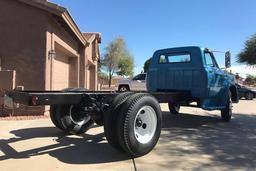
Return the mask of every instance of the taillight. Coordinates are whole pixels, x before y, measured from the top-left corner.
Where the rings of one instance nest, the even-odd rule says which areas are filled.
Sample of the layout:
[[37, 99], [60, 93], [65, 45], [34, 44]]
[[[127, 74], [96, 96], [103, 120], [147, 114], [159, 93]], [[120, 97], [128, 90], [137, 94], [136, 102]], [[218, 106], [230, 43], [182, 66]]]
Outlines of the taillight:
[[38, 97], [36, 96], [32, 96], [32, 100], [31, 98], [32, 102], [32, 106], [33, 104], [35, 106], [37, 103]]

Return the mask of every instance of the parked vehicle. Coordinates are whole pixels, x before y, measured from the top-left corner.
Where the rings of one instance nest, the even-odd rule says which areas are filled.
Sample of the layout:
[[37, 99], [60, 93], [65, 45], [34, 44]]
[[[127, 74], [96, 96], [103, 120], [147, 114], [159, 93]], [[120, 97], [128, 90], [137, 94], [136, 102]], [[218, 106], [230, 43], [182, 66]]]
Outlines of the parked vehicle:
[[[232, 114], [232, 102], [238, 102], [238, 96], [236, 87], [234, 81], [234, 77], [219, 68], [212, 52], [207, 49], [203, 49], [199, 47], [179, 47], [159, 50], [154, 53], [147, 76], [147, 92], [112, 92], [90, 91], [78, 89], [67, 89], [64, 91], [15, 91], [9, 92], [8, 96], [15, 102], [33, 106], [44, 105], [51, 105], [50, 112], [51, 119], [54, 125], [61, 130], [68, 133], [80, 134], [86, 132], [94, 122], [99, 125], [104, 125], [104, 131], [107, 141], [114, 147], [132, 156], [141, 156], [150, 152], [156, 144], [160, 136], [162, 121], [162, 114], [159, 103], [169, 103], [170, 112], [178, 114], [180, 106], [190, 106], [202, 108], [206, 110], [220, 110], [222, 120], [226, 122], [230, 121]], [[230, 55], [226, 55], [225, 61], [226, 67], [230, 67]], [[191, 102], [196, 102], [196, 105], [192, 105]]]
[[130, 80], [131, 79], [123, 79], [118, 81], [116, 85], [117, 86], [115, 86], [118, 91], [146, 91], [146, 73], [142, 73], [140, 74], [139, 74], [135, 76]]
[[245, 98], [247, 100], [254, 100], [252, 99], [256, 98], [256, 91], [249, 88], [248, 87], [237, 84], [236, 84], [238, 92], [238, 95], [240, 99], [243, 98]]

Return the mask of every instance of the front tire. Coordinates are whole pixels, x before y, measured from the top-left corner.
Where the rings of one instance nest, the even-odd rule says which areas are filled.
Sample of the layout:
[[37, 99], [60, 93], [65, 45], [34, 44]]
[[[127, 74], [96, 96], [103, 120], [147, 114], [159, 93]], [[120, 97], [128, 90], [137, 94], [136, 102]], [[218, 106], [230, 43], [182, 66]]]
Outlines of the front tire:
[[144, 155], [148, 153], [153, 149], [157, 142], [160, 136], [161, 130], [162, 116], [161, 109], [157, 100], [153, 97], [147, 94], [138, 93], [131, 96], [121, 105], [119, 114], [117, 122], [117, 132], [119, 140], [121, 146], [124, 151], [129, 154], [136, 157]]
[[232, 102], [232, 97], [230, 92], [229, 91], [226, 104], [225, 108], [221, 110], [221, 117], [223, 121], [228, 122], [229, 122], [232, 116], [232, 107], [233, 109]]

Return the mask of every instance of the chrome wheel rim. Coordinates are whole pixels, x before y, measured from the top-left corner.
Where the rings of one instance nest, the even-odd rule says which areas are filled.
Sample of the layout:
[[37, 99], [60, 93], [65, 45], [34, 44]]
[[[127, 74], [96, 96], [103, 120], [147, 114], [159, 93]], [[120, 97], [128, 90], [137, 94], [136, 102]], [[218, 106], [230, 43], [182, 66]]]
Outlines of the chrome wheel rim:
[[90, 116], [77, 117], [81, 115], [78, 113], [79, 112], [75, 110], [74, 105], [71, 105], [69, 109], [69, 116], [71, 121], [77, 125], [82, 125], [90, 120]]
[[144, 106], [137, 112], [134, 123], [134, 132], [136, 140], [142, 144], [146, 144], [146, 143], [150, 142], [154, 135], [157, 127], [157, 118], [155, 110], [150, 106]]

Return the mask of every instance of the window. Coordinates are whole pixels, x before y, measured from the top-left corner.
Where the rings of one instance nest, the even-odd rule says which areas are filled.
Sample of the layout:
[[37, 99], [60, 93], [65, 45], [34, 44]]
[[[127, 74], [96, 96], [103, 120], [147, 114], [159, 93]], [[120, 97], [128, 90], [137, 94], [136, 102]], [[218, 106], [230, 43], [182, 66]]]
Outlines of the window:
[[191, 58], [190, 54], [183, 54], [185, 53], [180, 54], [176, 53], [177, 54], [172, 54], [160, 55], [159, 59], [159, 63], [186, 63], [191, 62]]
[[166, 56], [164, 55], [160, 55], [159, 62], [160, 63], [167, 63]]
[[136, 76], [132, 79], [135, 80], [145, 80], [146, 78], [146, 74], [140, 74]]
[[191, 61], [190, 56], [189, 54], [180, 54], [178, 55], [168, 55], [168, 62], [170, 63], [185, 62], [190, 62]]
[[214, 66], [214, 62], [213, 61], [210, 53], [205, 53], [205, 64], [208, 66]]

